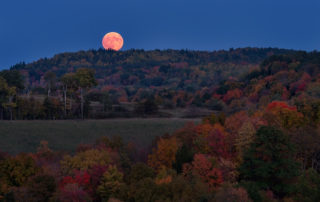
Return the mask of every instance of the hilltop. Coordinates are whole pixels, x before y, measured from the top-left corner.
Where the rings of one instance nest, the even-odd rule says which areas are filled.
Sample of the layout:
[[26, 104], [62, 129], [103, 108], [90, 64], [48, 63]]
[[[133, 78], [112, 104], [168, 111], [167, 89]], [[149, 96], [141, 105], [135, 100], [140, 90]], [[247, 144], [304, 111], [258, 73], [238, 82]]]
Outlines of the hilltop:
[[59, 77], [68, 72], [72, 72], [79, 68], [93, 68], [96, 73], [96, 78], [100, 80], [99, 86], [107, 85], [126, 86], [136, 85], [140, 87], [160, 86], [169, 87], [177, 89], [183, 85], [183, 82], [177, 87], [172, 80], [179, 79], [182, 81], [191, 80], [195, 87], [205, 80], [209, 86], [212, 82], [217, 83], [229, 77], [237, 77], [244, 74], [261, 63], [264, 59], [272, 55], [277, 55], [291, 53], [296, 51], [291, 50], [272, 48], [240, 48], [234, 49], [209, 52], [205, 51], [179, 50], [160, 50], [146, 51], [142, 50], [114, 51], [108, 51], [101, 49], [97, 50], [81, 51], [73, 53], [64, 53], [58, 54], [51, 58], [45, 58], [28, 64], [22, 63], [12, 66], [11, 69], [23, 72], [28, 79], [28, 84], [33, 85], [37, 84], [47, 71], [52, 71]]

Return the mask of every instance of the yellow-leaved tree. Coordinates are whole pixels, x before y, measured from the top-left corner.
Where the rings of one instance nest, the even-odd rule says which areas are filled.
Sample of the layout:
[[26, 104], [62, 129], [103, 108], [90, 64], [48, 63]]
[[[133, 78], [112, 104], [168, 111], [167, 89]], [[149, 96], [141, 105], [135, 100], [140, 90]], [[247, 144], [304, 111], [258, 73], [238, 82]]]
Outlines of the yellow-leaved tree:
[[179, 147], [179, 143], [177, 139], [174, 137], [172, 137], [167, 139], [162, 138], [161, 137], [157, 143], [157, 148], [154, 148], [152, 152], [153, 153], [148, 156], [148, 165], [158, 171], [162, 169], [163, 167], [168, 168], [172, 168], [173, 163], [176, 161], [176, 154]]
[[111, 161], [111, 159], [108, 151], [104, 150], [95, 149], [92, 149], [81, 152], [80, 152], [73, 156], [67, 155], [66, 155], [60, 163], [61, 165], [61, 169], [63, 173], [68, 175], [72, 173], [73, 170], [78, 170], [85, 171], [91, 168], [96, 165], [108, 165]]

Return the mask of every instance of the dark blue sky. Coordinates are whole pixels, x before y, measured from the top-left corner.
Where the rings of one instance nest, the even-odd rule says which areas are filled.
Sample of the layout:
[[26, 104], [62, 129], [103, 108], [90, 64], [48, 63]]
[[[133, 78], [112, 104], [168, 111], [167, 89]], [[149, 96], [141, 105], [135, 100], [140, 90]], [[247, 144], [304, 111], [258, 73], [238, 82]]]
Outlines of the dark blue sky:
[[123, 36], [125, 44], [123, 50], [134, 48], [139, 49], [165, 49], [169, 48], [178, 49], [216, 50], [250, 46], [259, 47], [274, 47], [309, 50], [320, 50], [320, 0], [314, 0], [182, 0], [61, 0], [7, 0], [0, 3], [0, 68], [6, 68], [21, 61], [31, 62], [42, 57], [50, 57], [57, 53], [100, 48], [103, 35], [108, 32], [113, 31], [119, 32]]

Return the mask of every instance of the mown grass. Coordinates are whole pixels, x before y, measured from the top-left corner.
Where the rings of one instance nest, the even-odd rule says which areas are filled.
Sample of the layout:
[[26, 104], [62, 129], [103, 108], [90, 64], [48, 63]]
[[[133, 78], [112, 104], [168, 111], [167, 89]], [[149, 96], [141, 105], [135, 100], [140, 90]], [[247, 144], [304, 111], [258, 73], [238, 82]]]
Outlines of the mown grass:
[[104, 136], [112, 137], [113, 136], [121, 136], [125, 142], [134, 141], [137, 145], [148, 146], [156, 136], [160, 136], [166, 133], [170, 133], [184, 126], [188, 122], [199, 122], [199, 119], [171, 119], [123, 119], [101, 120], [87, 120], [83, 121], [79, 120], [39, 121], [0, 121], [0, 151], [2, 151], [14, 154], [21, 152], [35, 152], [41, 140], [47, 140], [50, 148], [54, 150], [69, 151], [74, 151], [79, 144], [95, 142], [99, 137]]

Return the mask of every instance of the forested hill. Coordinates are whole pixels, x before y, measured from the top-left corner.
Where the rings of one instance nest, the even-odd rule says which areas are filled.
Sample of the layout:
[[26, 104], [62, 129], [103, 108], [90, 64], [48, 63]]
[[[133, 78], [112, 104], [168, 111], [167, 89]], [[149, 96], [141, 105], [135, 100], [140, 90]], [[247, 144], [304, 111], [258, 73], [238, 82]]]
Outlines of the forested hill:
[[33, 86], [38, 85], [41, 78], [46, 72], [51, 71], [55, 73], [58, 77], [68, 72], [73, 72], [78, 68], [82, 67], [95, 69], [97, 79], [99, 79], [99, 85], [124, 85], [153, 86], [160, 86], [164, 85], [175, 88], [177, 82], [183, 85], [180, 81], [191, 80], [195, 88], [199, 85], [210, 85], [213, 81], [218, 82], [225, 79], [230, 76], [237, 77], [246, 73], [252, 68], [259, 64], [267, 57], [273, 55], [286, 54], [294, 51], [285, 49], [267, 48], [241, 48], [234, 49], [209, 52], [205, 51], [173, 50], [159, 50], [147, 51], [141, 50], [113, 51], [97, 50], [81, 51], [73, 53], [64, 53], [56, 55], [52, 58], [44, 58], [32, 63], [26, 64], [22, 63], [12, 66], [12, 69], [20, 70], [28, 79], [28, 84]]
[[[57, 55], [50, 59], [42, 59], [36, 62], [28, 64], [19, 64], [12, 67], [10, 71], [4, 71], [0, 72], [8, 87], [16, 87], [13, 89], [7, 88], [3, 103], [10, 103], [3, 105], [4, 117], [23, 117], [27, 118], [74, 117], [84, 116], [93, 118], [133, 116], [148, 114], [155, 116], [192, 117], [200, 117], [213, 111], [222, 111], [227, 114], [231, 114], [243, 110], [255, 111], [273, 101], [284, 101], [294, 104], [317, 101], [320, 96], [319, 78], [320, 72], [320, 53], [268, 48], [245, 48], [213, 52], [177, 50], [155, 50], [151, 51], [135, 50], [122, 51], [118, 52], [101, 50], [82, 51], [75, 53], [66, 53]], [[17, 80], [19, 71], [23, 78]], [[40, 106], [39, 110], [33, 107]], [[180, 110], [191, 110], [186, 112]], [[64, 116], [61, 115], [64, 110]]]

